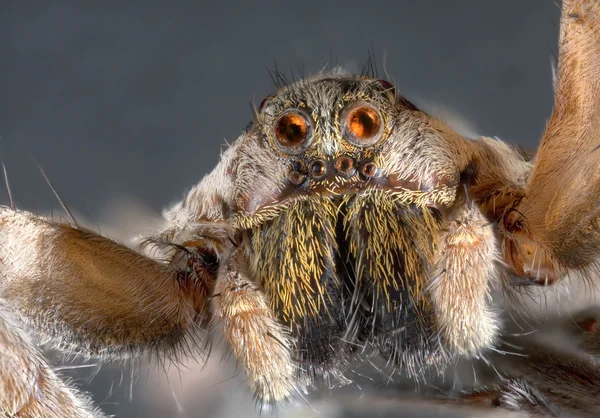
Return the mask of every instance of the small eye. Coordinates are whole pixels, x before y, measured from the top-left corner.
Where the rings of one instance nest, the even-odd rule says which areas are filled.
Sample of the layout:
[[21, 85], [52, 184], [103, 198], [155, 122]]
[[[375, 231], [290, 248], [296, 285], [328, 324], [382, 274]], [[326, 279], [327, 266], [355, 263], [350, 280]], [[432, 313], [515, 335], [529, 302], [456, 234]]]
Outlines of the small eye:
[[303, 150], [307, 144], [310, 136], [311, 127], [306, 117], [300, 113], [295, 111], [289, 111], [280, 116], [275, 125], [274, 134], [279, 145], [287, 152], [293, 154], [297, 153]]
[[326, 173], [326, 167], [325, 163], [321, 160], [316, 160], [310, 164], [310, 173], [313, 178], [318, 179], [322, 178]]
[[395, 97], [396, 91], [394, 85], [393, 85], [389, 82], [386, 80], [381, 79], [377, 81], [380, 86], [381, 87], [387, 92], [393, 96]]
[[264, 97], [259, 106], [258, 111], [261, 112], [266, 106], [274, 96], [273, 95], [269, 95], [269, 96]]
[[367, 162], [362, 168], [362, 173], [366, 178], [370, 178], [375, 176], [377, 173], [377, 166], [372, 162]]
[[378, 141], [381, 135], [382, 129], [382, 119], [379, 113], [371, 106], [363, 103], [347, 108], [343, 113], [343, 120], [345, 124], [345, 138], [356, 145], [361, 146], [371, 145]]

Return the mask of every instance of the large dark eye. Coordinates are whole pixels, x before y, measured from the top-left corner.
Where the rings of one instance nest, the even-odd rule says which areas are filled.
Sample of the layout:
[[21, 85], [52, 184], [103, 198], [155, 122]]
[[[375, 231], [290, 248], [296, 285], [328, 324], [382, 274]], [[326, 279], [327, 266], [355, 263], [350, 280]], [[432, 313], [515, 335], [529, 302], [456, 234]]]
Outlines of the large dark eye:
[[342, 122], [344, 125], [344, 132], [346, 139], [358, 146], [365, 146], [374, 144], [380, 138], [383, 126], [382, 119], [377, 110], [370, 105], [363, 103], [352, 105], [345, 109], [342, 114]]
[[288, 111], [279, 117], [275, 125], [274, 131], [275, 137], [279, 145], [284, 148], [287, 152], [296, 153], [304, 149], [308, 142], [310, 135], [310, 125], [306, 117], [302, 114], [296, 111]]

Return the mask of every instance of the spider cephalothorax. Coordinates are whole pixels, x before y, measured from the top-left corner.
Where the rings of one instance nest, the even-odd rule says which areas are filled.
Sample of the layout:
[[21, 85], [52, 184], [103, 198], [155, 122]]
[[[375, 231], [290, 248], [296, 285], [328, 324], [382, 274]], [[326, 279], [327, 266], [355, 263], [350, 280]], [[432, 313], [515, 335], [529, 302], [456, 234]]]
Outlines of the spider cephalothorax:
[[[413, 375], [422, 375], [425, 365], [443, 366], [456, 354], [478, 355], [493, 343], [498, 323], [489, 306], [489, 291], [498, 275], [499, 242], [487, 217], [469, 199], [469, 191], [490, 160], [511, 161], [513, 172], [494, 173], [494, 180], [501, 182], [517, 170], [522, 178], [530, 166], [515, 150], [498, 141], [484, 138], [474, 142], [463, 138], [398, 95], [387, 81], [337, 73], [298, 82], [282, 88], [263, 102], [254, 122], [223, 156], [222, 163], [171, 214], [174, 220], [191, 208], [198, 195], [211, 196], [211, 206], [193, 215], [195, 220], [225, 225], [235, 245], [223, 239], [225, 234], [212, 238], [229, 251], [221, 252], [221, 265], [241, 274], [241, 283], [254, 290], [275, 324], [267, 332], [284, 352], [278, 368], [267, 364], [263, 373], [286, 377], [281, 384], [288, 391], [322, 377], [343, 379], [343, 373], [356, 347], [367, 347]], [[234, 351], [239, 346], [238, 356], [251, 363], [247, 349], [235, 324], [224, 327]], [[259, 398], [270, 401], [278, 398], [273, 391], [275, 377], [270, 375], [268, 387], [260, 383], [266, 379], [258, 373], [255, 378]], [[217, 291], [216, 314], [226, 318], [232, 313], [221, 306], [222, 291]], [[187, 225], [184, 230], [206, 240], [210, 231]], [[225, 176], [230, 185], [221, 189], [214, 186]], [[189, 247], [198, 238], [188, 237], [182, 244]], [[245, 318], [250, 322], [257, 320], [249, 314]], [[487, 267], [474, 269], [471, 263]]]
[[[240, 190], [240, 197], [234, 196], [232, 228], [248, 243], [247, 252], [255, 282], [263, 288], [275, 314], [295, 338], [295, 348], [301, 369], [320, 372], [342, 372], [345, 358], [353, 348], [369, 342], [388, 357], [401, 361], [413, 371], [415, 360], [432, 359], [429, 335], [435, 333], [424, 290], [435, 263], [434, 256], [442, 221], [438, 207], [448, 208], [454, 204], [461, 174], [449, 160], [443, 169], [429, 165], [443, 165], [443, 161], [427, 162], [436, 143], [444, 143], [426, 115], [397, 95], [391, 85], [379, 80], [337, 74], [302, 81], [283, 88], [263, 103], [254, 126], [248, 130], [240, 145], [241, 158], [233, 174], [239, 183], [264, 185], [264, 192], [256, 186]], [[439, 179], [442, 172], [453, 173], [452, 178]]]
[[11, 416], [99, 416], [55, 375], [17, 324], [17, 319], [56, 345], [102, 357], [134, 356], [149, 351], [177, 360], [199, 333], [209, 343], [215, 334], [222, 334], [260, 403], [276, 404], [324, 378], [330, 383], [348, 381], [347, 369], [357, 359], [375, 354], [384, 358], [393, 371], [424, 378], [426, 369], [440, 372], [459, 357], [480, 358], [504, 368], [489, 385], [445, 396], [466, 405], [512, 408], [543, 415], [575, 411], [595, 413], [599, 407], [600, 370], [589, 352], [596, 350], [597, 328], [587, 319], [578, 322], [583, 328], [582, 351], [562, 352], [523, 346], [529, 362], [504, 362], [486, 354], [498, 344], [503, 324], [489, 296], [495, 286], [511, 292], [518, 285], [548, 285], [569, 274], [592, 276], [599, 255], [600, 127], [600, 6], [596, 0], [567, 0], [563, 6], [559, 65], [556, 83], [555, 107], [534, 162], [513, 146], [492, 138], [466, 139], [401, 97], [388, 81], [334, 72], [286, 85], [263, 101], [252, 123], [223, 154], [217, 167], [165, 214], [165, 227], [144, 241], [159, 252], [137, 252], [73, 223], [58, 222], [9, 207], [0, 209], [0, 384], [0, 411]]

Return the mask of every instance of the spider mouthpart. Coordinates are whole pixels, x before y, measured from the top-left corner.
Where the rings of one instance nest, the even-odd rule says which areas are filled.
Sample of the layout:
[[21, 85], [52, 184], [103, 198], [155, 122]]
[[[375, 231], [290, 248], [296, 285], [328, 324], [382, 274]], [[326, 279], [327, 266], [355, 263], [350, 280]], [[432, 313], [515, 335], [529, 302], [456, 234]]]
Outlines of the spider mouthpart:
[[310, 172], [311, 176], [315, 179], [319, 179], [323, 177], [326, 173], [326, 168], [325, 163], [321, 160], [314, 160], [310, 165]]
[[297, 171], [291, 171], [288, 176], [288, 180], [294, 185], [298, 186], [305, 182], [307, 176]]
[[361, 170], [362, 175], [367, 178], [371, 178], [375, 176], [377, 173], [377, 167], [374, 162], [369, 162], [364, 164]]

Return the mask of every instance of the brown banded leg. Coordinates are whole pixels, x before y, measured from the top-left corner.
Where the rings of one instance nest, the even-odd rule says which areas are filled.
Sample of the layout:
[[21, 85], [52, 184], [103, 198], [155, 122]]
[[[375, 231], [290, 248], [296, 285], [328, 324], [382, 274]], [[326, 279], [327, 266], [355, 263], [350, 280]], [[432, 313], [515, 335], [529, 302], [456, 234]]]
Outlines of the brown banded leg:
[[241, 251], [235, 251], [220, 269], [212, 304], [214, 325], [222, 328], [223, 333], [237, 360], [247, 375], [249, 385], [254, 391], [259, 402], [268, 404], [286, 400], [298, 386], [297, 377], [299, 373], [292, 359], [292, 341], [283, 329], [269, 307], [266, 296], [248, 277], [247, 260]]
[[507, 260], [516, 272], [541, 284], [546, 284], [558, 279], [569, 269], [584, 269], [596, 261], [600, 252], [600, 208], [598, 201], [600, 194], [600, 3], [596, 0], [563, 0], [559, 44], [558, 74], [556, 83], [554, 109], [541, 141], [525, 193], [506, 213], [501, 223], [505, 231], [508, 252]]
[[101, 412], [92, 407], [91, 401], [85, 396], [63, 382], [49, 367], [38, 348], [32, 343], [27, 335], [10, 314], [6, 305], [0, 299], [0, 416], [27, 418], [52, 417], [57, 418], [99, 418], [104, 416]]
[[428, 289], [435, 316], [435, 321], [445, 345], [450, 351], [463, 355], [476, 355], [482, 350], [493, 345], [498, 326], [497, 320], [490, 308], [490, 289], [497, 275], [497, 261], [500, 257], [494, 233], [493, 227], [476, 206], [466, 204], [451, 214], [440, 237], [436, 270]]
[[499, 351], [488, 357], [494, 367], [494, 372], [485, 378], [489, 383], [481, 387], [458, 394], [450, 394], [450, 400], [477, 407], [492, 408], [502, 408], [526, 413], [532, 416], [560, 416], [595, 417], [600, 414], [600, 364], [598, 360], [600, 341], [598, 322], [600, 315], [598, 308], [594, 307], [575, 314], [562, 317], [553, 316], [537, 324], [535, 333], [527, 335], [506, 335], [502, 338], [507, 344], [499, 344]]
[[566, 325], [567, 337], [576, 344], [577, 348], [581, 349], [584, 353], [589, 355], [597, 361], [600, 361], [600, 307], [596, 306], [592, 306], [564, 319]]
[[194, 335], [209, 314], [203, 297], [211, 288], [214, 278], [204, 269], [205, 277], [196, 277], [187, 270], [182, 270], [146, 257], [120, 244], [87, 230], [33, 215], [26, 212], [0, 208], [0, 295], [28, 327], [54, 342], [57, 347], [103, 357], [119, 357], [151, 352], [168, 357], [176, 357], [184, 348], [183, 340]]
[[507, 380], [499, 384], [487, 386], [476, 390], [465, 392], [450, 402], [479, 409], [483, 412], [490, 413], [489, 409], [501, 409], [524, 413], [532, 417], [558, 417], [560, 415], [557, 409], [545, 395], [525, 381], [513, 379]]
[[578, 353], [559, 350], [536, 344], [526, 348], [524, 357], [500, 360], [495, 364], [505, 377], [500, 383], [464, 394], [459, 398], [475, 403], [482, 403], [494, 407], [526, 412], [535, 416], [570, 416], [595, 417], [600, 414], [600, 365], [589, 356]]

